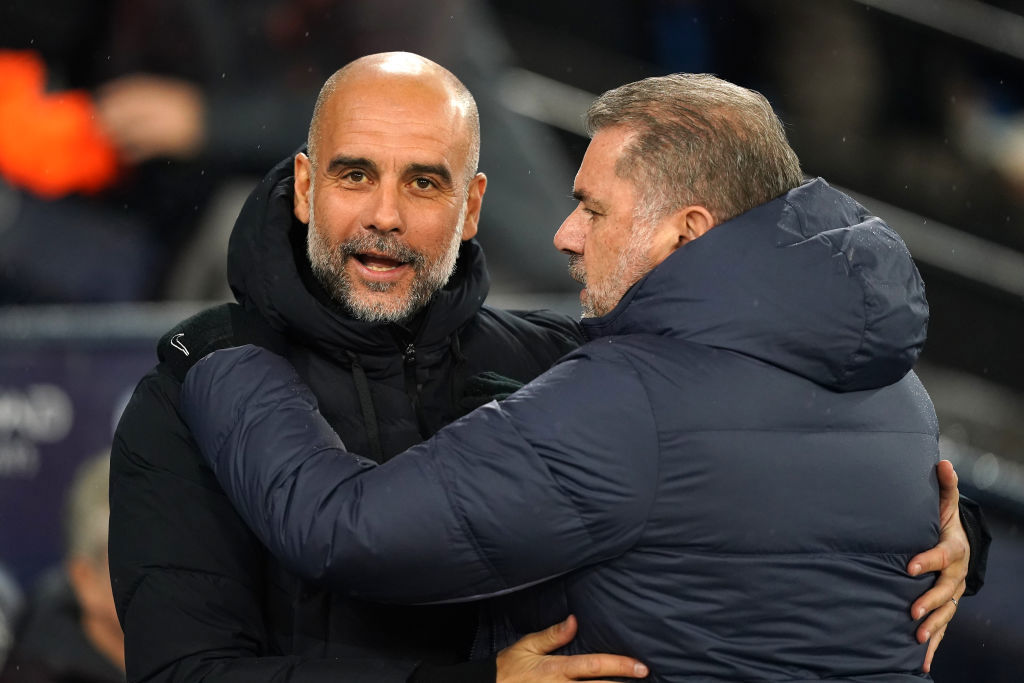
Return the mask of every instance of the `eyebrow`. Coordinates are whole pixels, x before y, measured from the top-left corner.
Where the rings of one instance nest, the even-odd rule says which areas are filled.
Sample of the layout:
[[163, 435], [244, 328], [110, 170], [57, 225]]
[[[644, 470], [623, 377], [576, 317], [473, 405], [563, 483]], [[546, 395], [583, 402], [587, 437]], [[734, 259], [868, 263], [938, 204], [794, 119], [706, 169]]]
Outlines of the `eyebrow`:
[[435, 175], [441, 180], [443, 184], [450, 186], [452, 183], [452, 174], [446, 166], [439, 164], [426, 164], [414, 163], [406, 167], [406, 172], [410, 174], [418, 174]]
[[354, 167], [363, 168], [375, 173], [377, 172], [377, 165], [371, 160], [364, 157], [358, 157], [338, 156], [331, 159], [326, 170], [327, 174], [333, 174], [344, 168]]
[[[362, 168], [376, 175], [379, 171], [376, 163], [369, 158], [361, 157], [338, 156], [331, 159], [326, 172], [331, 175], [345, 168]], [[438, 164], [411, 163], [405, 169], [405, 174], [416, 174], [433, 175], [440, 179], [442, 183], [448, 186], [452, 186], [452, 176], [450, 171], [446, 166]]]
[[587, 193], [586, 191], [574, 188], [570, 196], [577, 201], [588, 205], [599, 212], [603, 213], [607, 210], [604, 204]]

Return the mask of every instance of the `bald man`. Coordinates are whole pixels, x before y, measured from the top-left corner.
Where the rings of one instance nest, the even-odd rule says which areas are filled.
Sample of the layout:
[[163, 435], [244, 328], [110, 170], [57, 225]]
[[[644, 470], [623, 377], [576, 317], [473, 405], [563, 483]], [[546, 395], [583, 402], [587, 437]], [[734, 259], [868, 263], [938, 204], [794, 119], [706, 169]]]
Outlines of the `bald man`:
[[[228, 276], [238, 302], [204, 311], [168, 332], [159, 346], [160, 363], [139, 383], [114, 436], [111, 475], [110, 571], [124, 638], [129, 681], [346, 681], [558, 681], [644, 674], [632, 659], [607, 655], [549, 657], [544, 654], [573, 639], [574, 620], [526, 638], [496, 658], [468, 663], [478, 609], [471, 605], [401, 607], [362, 603], [301, 580], [272, 557], [245, 525], [200, 457], [178, 410], [180, 382], [189, 363], [217, 344], [257, 341], [288, 357], [312, 388], [329, 423], [354, 450], [379, 463], [430, 436], [472, 406], [472, 393], [490, 394], [476, 377], [487, 370], [526, 383], [582, 341], [574, 321], [549, 313], [509, 313], [487, 307], [488, 276], [476, 235], [487, 178], [477, 171], [480, 126], [474, 99], [457, 78], [436, 64], [415, 55], [392, 53], [361, 58], [335, 73], [325, 85], [314, 109], [305, 152], [281, 163], [255, 189], [239, 215], [230, 242]], [[478, 643], [475, 652], [489, 653], [491, 643]]]

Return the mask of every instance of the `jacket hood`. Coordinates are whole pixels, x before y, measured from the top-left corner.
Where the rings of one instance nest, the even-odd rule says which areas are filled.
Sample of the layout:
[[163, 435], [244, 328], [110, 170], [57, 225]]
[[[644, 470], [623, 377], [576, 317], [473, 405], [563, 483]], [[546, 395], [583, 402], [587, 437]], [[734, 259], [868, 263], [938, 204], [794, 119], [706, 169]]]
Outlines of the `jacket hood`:
[[719, 225], [701, 237], [683, 246], [636, 283], [609, 314], [582, 323], [590, 338], [615, 334], [648, 333], [675, 337], [748, 355], [790, 371], [836, 391], [848, 391], [880, 387], [896, 382], [911, 369], [925, 342], [928, 314], [923, 282], [903, 241], [893, 230], [851, 198], [819, 179], [807, 182], [778, 198]]
[[[274, 167], [249, 196], [233, 228], [228, 249], [228, 281], [238, 302], [248, 309], [257, 311], [276, 329], [301, 342], [331, 354], [350, 351], [369, 356], [390, 354], [412, 340], [413, 332], [399, 325], [367, 323], [356, 320], [331, 300], [312, 274], [306, 255], [306, 226], [293, 216], [293, 162], [290, 156]], [[415, 340], [417, 346], [440, 346], [478, 311], [488, 293], [489, 281], [482, 250], [474, 240], [462, 243], [455, 273], [418, 318]]]

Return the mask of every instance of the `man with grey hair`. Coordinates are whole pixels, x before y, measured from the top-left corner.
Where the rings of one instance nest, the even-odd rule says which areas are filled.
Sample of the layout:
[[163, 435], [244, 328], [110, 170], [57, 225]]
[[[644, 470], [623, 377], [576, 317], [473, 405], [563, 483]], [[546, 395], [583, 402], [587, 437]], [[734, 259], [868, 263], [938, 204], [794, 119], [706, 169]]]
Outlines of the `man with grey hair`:
[[928, 312], [922, 281], [903, 242], [884, 222], [819, 178], [805, 182], [778, 120], [762, 95], [708, 75], [677, 74], [628, 84], [600, 96], [587, 115], [592, 138], [573, 185], [578, 205], [554, 236], [580, 283], [587, 343], [502, 402], [491, 402], [380, 467], [354, 454], [317, 412], [322, 407], [287, 360], [254, 345], [216, 351], [188, 370], [180, 406], [201, 451], [243, 518], [277, 557], [302, 575], [360, 598], [408, 603], [471, 600], [506, 594], [482, 641], [494, 649], [571, 612], [579, 618], [579, 633], [564, 652], [608, 651], [638, 656], [656, 680], [917, 681], [964, 590], [964, 565], [935, 581], [944, 546], [927, 552], [956, 513], [955, 476], [948, 462], [938, 462], [937, 423], [929, 397], [911, 369], [924, 343]]
[[477, 620], [475, 606], [447, 605], [401, 608], [368, 603], [301, 579], [270, 555], [235, 512], [201, 457], [178, 409], [180, 382], [188, 365], [218, 345], [259, 340], [289, 357], [318, 396], [331, 427], [368, 458], [380, 463], [439, 430], [492, 391], [480, 376], [487, 370], [521, 382], [531, 380], [582, 341], [575, 321], [556, 314], [500, 311], [483, 305], [489, 282], [483, 255], [475, 240], [487, 178], [477, 171], [480, 120], [472, 96], [451, 73], [429, 60], [406, 52], [362, 57], [336, 72], [325, 84], [311, 120], [307, 149], [279, 164], [252, 193], [236, 223], [229, 246], [228, 278], [239, 303], [206, 310], [171, 330], [159, 344], [160, 364], [140, 382], [119, 423], [112, 448], [110, 568], [118, 614], [125, 632], [129, 681], [361, 682], [448, 681], [568, 681], [584, 676], [634, 675], [634, 659], [619, 656], [547, 657], [546, 653], [573, 638], [573, 626], [530, 635], [504, 653], [500, 674], [495, 656], [467, 664]]
[[[648, 79], [609, 91], [591, 105], [587, 117], [587, 130], [592, 138], [601, 130], [618, 130], [622, 152], [615, 160], [613, 177], [631, 180], [637, 195], [632, 214], [620, 218], [629, 222], [614, 230], [602, 230], [628, 238], [622, 248], [601, 251], [616, 256], [616, 265], [609, 274], [600, 266], [587, 281], [583, 245], [578, 243], [581, 216], [596, 216], [587, 188], [575, 187], [573, 195], [581, 203], [574, 216], [567, 219], [555, 240], [556, 247], [569, 255], [570, 275], [587, 287], [581, 297], [585, 317], [601, 316], [610, 311], [628, 289], [658, 262], [645, 253], [658, 221], [691, 204], [706, 208], [708, 226], [725, 222], [800, 185], [803, 179], [798, 159], [789, 146], [783, 130], [768, 101], [759, 94], [705, 74], [678, 74]], [[682, 240], [689, 241], [695, 235], [687, 234]]]
[[23, 597], [20, 586], [2, 563], [0, 563], [0, 670], [2, 670], [13, 642], [15, 625], [20, 615], [23, 603]]
[[45, 577], [34, 597], [24, 629], [19, 635], [11, 660], [0, 679], [4, 683], [36, 683], [42, 681], [57, 683], [121, 683], [125, 680], [124, 665], [124, 640], [114, 606], [107, 560], [108, 523], [109, 513], [108, 499], [109, 455], [104, 453], [85, 460], [76, 470], [65, 501], [64, 512], [65, 539], [64, 560], [61, 569]]

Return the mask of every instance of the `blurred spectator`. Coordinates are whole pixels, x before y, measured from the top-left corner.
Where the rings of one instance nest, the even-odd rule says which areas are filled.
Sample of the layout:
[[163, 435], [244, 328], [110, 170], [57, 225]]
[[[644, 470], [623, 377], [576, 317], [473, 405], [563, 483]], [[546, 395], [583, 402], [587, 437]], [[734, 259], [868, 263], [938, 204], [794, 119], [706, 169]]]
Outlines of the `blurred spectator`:
[[[227, 295], [223, 279], [204, 276], [203, 266], [222, 268], [230, 220], [205, 215], [216, 190], [229, 178], [259, 174], [302, 144], [318, 86], [340, 65], [361, 54], [398, 49], [419, 52], [456, 72], [478, 97], [484, 135], [481, 168], [491, 176], [482, 242], [499, 246], [511, 268], [503, 269], [515, 289], [540, 290], [569, 286], [562, 259], [551, 249], [536, 250], [538, 239], [546, 244], [566, 211], [571, 172], [544, 127], [511, 114], [498, 102], [499, 79], [511, 56], [483, 4], [470, 0], [412, 4], [393, 0], [342, 2], [338, 0], [218, 0], [214, 1], [120, 0], [80, 3], [69, 0], [6, 3], [0, 11], [0, 47], [34, 51], [44, 60], [47, 94], [89, 91], [98, 130], [116, 151], [120, 166], [116, 181], [95, 193], [42, 197], [15, 174], [0, 173], [0, 303], [131, 300], [176, 297], [199, 298]], [[223, 233], [218, 242], [182, 257], [205, 220]], [[216, 294], [186, 283], [220, 281]], [[27, 126], [12, 126], [16, 141]], [[30, 160], [27, 174], [39, 173]], [[59, 145], [52, 154], [70, 153]]]
[[105, 454], [84, 462], [77, 471], [68, 494], [65, 511], [66, 519], [65, 559], [62, 567], [45, 576], [32, 597], [25, 623], [19, 631], [7, 665], [0, 679], [4, 683], [121, 683], [125, 680], [123, 637], [114, 607], [107, 561], [107, 551], [109, 455]]
[[20, 589], [14, 579], [8, 573], [4, 566], [0, 563], [0, 670], [2, 670], [7, 657], [13, 643], [14, 630], [22, 605], [22, 597]]

